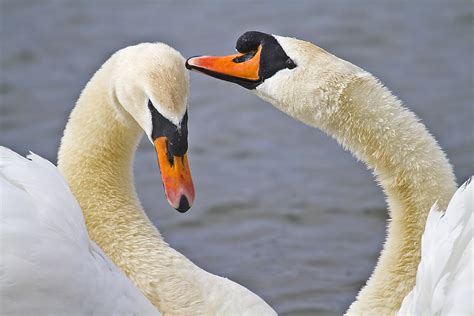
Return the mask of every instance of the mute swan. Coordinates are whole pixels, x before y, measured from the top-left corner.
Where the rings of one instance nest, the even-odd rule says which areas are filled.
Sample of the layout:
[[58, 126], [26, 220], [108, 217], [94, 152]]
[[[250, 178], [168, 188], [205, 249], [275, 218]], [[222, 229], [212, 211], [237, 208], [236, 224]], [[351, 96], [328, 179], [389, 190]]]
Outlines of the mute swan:
[[[94, 313], [99, 314], [147, 314], [151, 306], [110, 261], [114, 262], [163, 314], [198, 315], [220, 314], [275, 315], [274, 311], [259, 297], [238, 284], [202, 270], [167, 244], [145, 214], [136, 195], [133, 183], [132, 164], [135, 150], [144, 131], [156, 149], [167, 199], [173, 207], [184, 213], [194, 200], [194, 191], [187, 161], [187, 113], [188, 77], [183, 58], [177, 51], [161, 43], [145, 43], [123, 49], [113, 55], [96, 73], [83, 90], [66, 126], [59, 151], [58, 167], [67, 182], [69, 189], [56, 169], [40, 157], [33, 155], [30, 162], [3, 147], [2, 151], [1, 187], [2, 193], [2, 259], [0, 272], [2, 277], [1, 299], [3, 312], [5, 303], [10, 311], [23, 312], [41, 310], [50, 313], [74, 312], [84, 314]], [[84, 228], [84, 218], [90, 238], [95, 242], [90, 241]], [[80, 216], [78, 203], [85, 217]]]
[[[237, 41], [237, 54], [226, 56], [201, 56], [188, 59], [186, 67], [220, 79], [236, 83], [252, 91], [282, 111], [308, 125], [319, 128], [336, 139], [343, 147], [349, 150], [372, 170], [386, 195], [391, 218], [387, 230], [387, 238], [374, 272], [346, 314], [354, 315], [391, 315], [398, 311], [404, 298], [414, 288], [420, 256], [421, 238], [430, 208], [436, 201], [439, 209], [444, 210], [456, 188], [455, 180], [451, 166], [441, 148], [414, 114], [407, 109], [375, 77], [358, 67], [337, 57], [310, 43], [291, 38], [270, 35], [258, 32], [246, 32]], [[461, 311], [472, 310], [472, 303], [469, 303], [474, 291], [468, 278], [458, 279], [470, 273], [469, 266], [473, 264], [471, 255], [466, 256], [462, 265], [448, 277], [449, 269], [418, 276], [417, 288], [427, 288], [418, 283], [438, 281], [462, 283], [466, 292], [456, 299], [453, 294], [444, 292], [456, 290], [444, 283], [444, 288], [437, 283], [431, 287], [437, 291], [424, 298], [426, 303], [441, 306], [445, 303], [448, 313], [453, 303], [462, 302], [463, 306], [455, 305]], [[431, 253], [430, 264], [441, 261], [436, 257], [449, 256], [451, 248], [432, 245], [439, 240], [456, 239], [448, 267], [452, 267], [460, 257], [453, 253], [470, 252], [472, 244], [472, 221], [458, 223], [455, 234], [454, 225], [443, 227], [443, 237], [433, 233], [437, 228], [428, 227], [424, 248], [438, 247], [439, 251]], [[472, 203], [456, 210], [456, 203], [448, 211], [455, 218], [471, 218]], [[427, 224], [440, 226], [456, 220], [438, 220], [439, 212], [434, 210]], [[469, 245], [455, 238], [461, 229], [469, 241]], [[431, 311], [429, 306], [423, 306], [418, 310]], [[473, 197], [464, 192], [466, 199]], [[431, 250], [423, 249], [425, 253]]]

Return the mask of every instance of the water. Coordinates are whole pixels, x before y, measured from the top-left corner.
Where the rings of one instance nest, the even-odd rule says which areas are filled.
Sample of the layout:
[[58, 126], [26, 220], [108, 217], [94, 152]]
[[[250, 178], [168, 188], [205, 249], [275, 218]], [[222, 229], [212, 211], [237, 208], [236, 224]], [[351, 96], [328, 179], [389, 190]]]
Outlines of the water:
[[[246, 30], [258, 30], [308, 40], [372, 72], [420, 116], [450, 157], [459, 180], [465, 179], [473, 170], [474, 146], [472, 92], [473, 14], [471, 1], [380, 2], [370, 1], [263, 1], [224, 2], [202, 1], [197, 4], [191, 1], [172, 2], [140, 1], [99, 2], [1, 1], [1, 76], [0, 80], [1, 126], [0, 143], [24, 154], [30, 150], [54, 161], [67, 116], [85, 83], [105, 59], [113, 52], [125, 46], [145, 41], [163, 41], [181, 51], [184, 56], [200, 54], [226, 54], [232, 52], [237, 37]], [[294, 121], [240, 87], [192, 73], [190, 104], [190, 163], [197, 192], [196, 206], [184, 215], [171, 210], [164, 199], [154, 152], [147, 141], [143, 141], [136, 156], [135, 171], [138, 192], [149, 215], [170, 244], [205, 269], [243, 284], [263, 297], [282, 315], [323, 315], [342, 314], [372, 270], [383, 241], [386, 216], [383, 195], [366, 169], [332, 140], [318, 131]]]

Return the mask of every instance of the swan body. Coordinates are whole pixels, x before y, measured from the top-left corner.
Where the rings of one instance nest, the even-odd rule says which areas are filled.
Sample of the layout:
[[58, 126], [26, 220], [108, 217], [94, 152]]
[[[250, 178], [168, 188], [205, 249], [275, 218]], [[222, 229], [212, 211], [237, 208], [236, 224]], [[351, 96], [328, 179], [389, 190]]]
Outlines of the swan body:
[[58, 169], [48, 161], [32, 153], [27, 160], [5, 147], [0, 147], [0, 195], [2, 203], [0, 211], [1, 250], [0, 269], [0, 294], [2, 315], [33, 315], [37, 314], [70, 315], [160, 315], [156, 309], [137, 288], [110, 260], [94, 242], [89, 239], [81, 209]]
[[[53, 167], [39, 157], [32, 155], [30, 162], [3, 148], [1, 153], [15, 163], [2, 183], [21, 200], [9, 199], [9, 204], [1, 209], [8, 222], [6, 232], [12, 232], [4, 242], [18, 261], [5, 261], [1, 271], [2, 281], [2, 309], [5, 302], [28, 312], [30, 294], [45, 312], [63, 314], [59, 308], [74, 307], [84, 303], [93, 304], [84, 313], [95, 312], [96, 305], [105, 307], [96, 314], [131, 314], [147, 315], [150, 307], [116, 268], [114, 263], [161, 313], [173, 315], [275, 315], [274, 311], [259, 297], [244, 287], [232, 281], [204, 271], [168, 245], [146, 215], [136, 195], [132, 171], [134, 154], [141, 136], [145, 133], [156, 149], [166, 195], [171, 206], [182, 212], [189, 208], [195, 198], [187, 161], [187, 111], [188, 77], [183, 58], [177, 51], [162, 43], [145, 43], [125, 48], [112, 55], [94, 75], [82, 92], [69, 118], [58, 154], [58, 168], [65, 181]], [[109, 301], [94, 292], [95, 287], [118, 301], [107, 310]], [[122, 286], [114, 291], [104, 282], [108, 280]], [[36, 243], [36, 232], [44, 232], [40, 244]], [[36, 169], [35, 177], [28, 179], [29, 169]], [[61, 300], [65, 296], [64, 305], [54, 305], [54, 299]], [[39, 248], [34, 257], [27, 249]], [[84, 221], [91, 241], [86, 236]], [[52, 180], [58, 188], [51, 187]]]
[[[228, 56], [200, 56], [187, 59], [187, 67], [220, 79], [236, 83], [250, 90], [282, 111], [304, 123], [320, 129], [337, 140], [341, 145], [369, 167], [384, 190], [391, 218], [387, 228], [387, 238], [373, 273], [347, 312], [348, 315], [394, 315], [399, 309], [404, 298], [415, 286], [422, 245], [421, 240], [428, 214], [435, 201], [437, 206], [427, 225], [435, 225], [438, 210], [445, 210], [456, 188], [455, 177], [446, 156], [433, 137], [415, 115], [371, 74], [356, 66], [333, 55], [310, 43], [292, 38], [275, 36], [259, 32], [246, 32], [238, 39], [236, 47], [239, 53]], [[425, 242], [427, 248], [440, 238], [450, 239], [458, 235], [449, 233], [456, 227], [450, 224], [450, 220], [444, 220], [438, 224], [446, 227], [433, 235], [433, 228], [428, 227]], [[469, 278], [459, 280], [452, 287], [447, 284], [453, 278], [446, 278], [444, 290], [455, 292], [461, 282], [472, 298], [474, 291]], [[472, 259], [468, 255], [461, 264], [456, 266], [463, 270], [459, 275], [471, 274]], [[431, 252], [432, 256], [449, 256], [449, 247], [439, 248], [446, 251]], [[448, 260], [448, 267], [455, 267], [454, 261], [461, 260], [461, 256], [455, 255]], [[417, 289], [408, 301], [422, 302]], [[472, 240], [472, 224], [466, 231], [467, 239]], [[430, 310], [430, 307], [419, 306], [417, 310]], [[432, 258], [427, 260], [431, 263], [440, 261]], [[439, 275], [429, 275], [434, 281]], [[452, 215], [467, 220], [463, 215]], [[466, 211], [472, 213], [472, 204]], [[449, 212], [464, 212], [448, 209]], [[463, 295], [460, 300], [464, 300], [467, 296]]]

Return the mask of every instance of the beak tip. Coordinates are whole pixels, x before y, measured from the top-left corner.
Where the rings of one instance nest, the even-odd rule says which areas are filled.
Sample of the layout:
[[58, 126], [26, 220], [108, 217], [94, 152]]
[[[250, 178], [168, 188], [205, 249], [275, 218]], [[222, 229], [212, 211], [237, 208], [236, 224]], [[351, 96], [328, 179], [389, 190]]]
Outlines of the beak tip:
[[194, 56], [189, 58], [188, 58], [185, 63], [185, 65], [186, 69], [191, 70], [192, 70], [194, 65], [192, 60], [198, 56]]
[[190, 208], [191, 206], [189, 202], [187, 197], [184, 195], [182, 195], [180, 199], [180, 201], [179, 205], [176, 209], [178, 212], [183, 213], [187, 212]]

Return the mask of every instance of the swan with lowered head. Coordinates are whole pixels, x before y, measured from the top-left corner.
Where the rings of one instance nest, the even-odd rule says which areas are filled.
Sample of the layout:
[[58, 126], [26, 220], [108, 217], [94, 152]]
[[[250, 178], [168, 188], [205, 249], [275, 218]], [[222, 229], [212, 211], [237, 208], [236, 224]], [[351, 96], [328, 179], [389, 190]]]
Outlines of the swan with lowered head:
[[[460, 208], [449, 208], [444, 220], [435, 220], [441, 213], [433, 209], [429, 225], [455, 223], [445, 230], [444, 239], [455, 240], [440, 251], [432, 251], [430, 262], [437, 262], [436, 256], [450, 257], [449, 262], [438, 270], [423, 274], [429, 278], [416, 278], [421, 253], [430, 253], [429, 246], [422, 247], [421, 238], [430, 208], [436, 201], [437, 209], [445, 210], [456, 189], [456, 184], [452, 169], [444, 153], [422, 123], [373, 76], [360, 68], [335, 56], [312, 44], [304, 41], [257, 32], [246, 32], [237, 40], [237, 54], [226, 56], [201, 56], [188, 59], [187, 67], [220, 79], [236, 83], [252, 91], [282, 111], [308, 125], [319, 128], [336, 139], [343, 147], [349, 150], [372, 170], [386, 195], [391, 219], [387, 229], [387, 238], [375, 269], [347, 313], [354, 315], [391, 315], [398, 311], [404, 299], [417, 283], [430, 282], [432, 291], [421, 308], [425, 311], [449, 313], [453, 311], [472, 311], [471, 299], [473, 292], [471, 281], [460, 277], [471, 274], [472, 253], [472, 203], [453, 203]], [[460, 194], [466, 199], [472, 199], [472, 190], [461, 190]], [[431, 236], [425, 244], [431, 245], [436, 238]], [[465, 291], [453, 291], [460, 287]], [[448, 219], [454, 217], [461, 220]]]
[[[13, 195], [5, 194], [8, 207], [2, 208], [2, 236], [6, 232], [12, 237], [2, 245], [3, 257], [10, 259], [1, 263], [1, 275], [12, 282], [1, 282], [2, 311], [6, 302], [12, 308], [25, 306], [34, 310], [34, 304], [46, 302], [50, 299], [58, 305], [50, 304], [50, 312], [72, 311], [82, 313], [96, 312], [94, 303], [112, 304], [109, 299], [110, 288], [119, 283], [130, 286], [119, 272], [110, 261], [119, 267], [141, 291], [155, 307], [165, 314], [195, 315], [200, 314], [274, 314], [273, 310], [256, 295], [236, 283], [204, 271], [167, 244], [147, 217], [138, 200], [133, 183], [132, 163], [135, 151], [143, 131], [155, 145], [167, 199], [173, 207], [182, 213], [190, 207], [195, 196], [187, 160], [187, 111], [188, 77], [183, 58], [177, 51], [161, 43], [145, 43], [123, 49], [113, 55], [94, 75], [82, 92], [65, 128], [58, 156], [58, 167], [69, 188], [55, 168], [35, 155], [30, 162], [6, 149], [2, 149], [2, 192], [17, 192]], [[133, 304], [140, 302], [126, 291], [117, 292]], [[129, 310], [98, 310], [97, 314], [129, 313]], [[69, 299], [53, 300], [57, 292], [80, 303], [74, 306]], [[34, 256], [24, 251], [23, 243], [37, 252]], [[82, 295], [96, 296], [94, 301], [83, 299]], [[28, 167], [37, 173], [29, 178]], [[143, 308], [131, 312], [146, 314]], [[121, 298], [111, 293], [110, 300]], [[35, 218], [27, 216], [29, 212], [35, 212]], [[81, 284], [80, 292], [76, 291], [77, 284]], [[84, 215], [80, 217], [78, 204]], [[110, 268], [110, 274], [101, 272]], [[75, 271], [85, 264], [84, 270]], [[89, 233], [85, 232], [84, 219]]]

